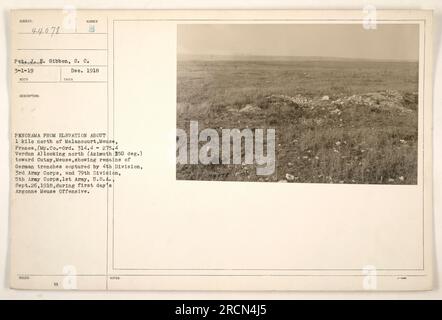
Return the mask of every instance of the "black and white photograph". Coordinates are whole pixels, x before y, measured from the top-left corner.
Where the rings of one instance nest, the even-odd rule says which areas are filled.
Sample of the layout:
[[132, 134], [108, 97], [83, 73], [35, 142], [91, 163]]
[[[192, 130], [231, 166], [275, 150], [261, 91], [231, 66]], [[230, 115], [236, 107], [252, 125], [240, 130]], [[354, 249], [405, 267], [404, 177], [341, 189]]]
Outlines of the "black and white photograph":
[[5, 112], [1, 152], [4, 156], [3, 229], [0, 295], [12, 299], [133, 298], [174, 300], [170, 306], [159, 305], [167, 318], [272, 317], [280, 311], [264, 299], [337, 299], [441, 298], [441, 241], [442, 219], [436, 219], [440, 193], [440, 142], [442, 128], [440, 112], [441, 92], [440, 34], [442, 5], [407, 4], [391, 6], [362, 2], [346, 6], [321, 0], [313, 7], [288, 5], [286, 9], [277, 4], [244, 5], [229, 9], [226, 4], [211, 9], [187, 4], [181, 8], [150, 4], [139, 9], [110, 5], [104, 9], [87, 9], [74, 1], [70, 7], [43, 9], [36, 6], [4, 6], [4, 92], [8, 96], [0, 107]]
[[379, 24], [369, 27], [362, 24], [280, 24], [178, 24], [177, 29], [177, 155], [176, 176], [177, 180], [359, 184], [417, 184], [418, 153], [418, 126], [419, 26], [415, 24]]

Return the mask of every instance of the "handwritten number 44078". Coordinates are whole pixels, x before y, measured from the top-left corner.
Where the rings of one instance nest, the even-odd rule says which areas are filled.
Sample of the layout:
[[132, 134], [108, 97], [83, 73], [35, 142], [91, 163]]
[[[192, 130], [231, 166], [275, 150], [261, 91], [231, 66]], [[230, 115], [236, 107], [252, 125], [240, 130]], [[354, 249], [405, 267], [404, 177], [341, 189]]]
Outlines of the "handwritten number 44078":
[[48, 35], [53, 36], [60, 33], [60, 26], [51, 26], [49, 27], [36, 27], [32, 28], [32, 34], [41, 35]]

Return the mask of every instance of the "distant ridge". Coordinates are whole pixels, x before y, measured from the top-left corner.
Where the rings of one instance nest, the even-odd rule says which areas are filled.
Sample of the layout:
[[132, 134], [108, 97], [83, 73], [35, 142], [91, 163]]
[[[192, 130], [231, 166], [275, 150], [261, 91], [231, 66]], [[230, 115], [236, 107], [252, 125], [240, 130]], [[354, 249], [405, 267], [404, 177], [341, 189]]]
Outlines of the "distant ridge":
[[418, 60], [384, 59], [353, 58], [341, 57], [312, 56], [276, 56], [254, 55], [202, 55], [182, 54], [177, 55], [178, 61], [365, 61], [388, 62], [418, 62]]

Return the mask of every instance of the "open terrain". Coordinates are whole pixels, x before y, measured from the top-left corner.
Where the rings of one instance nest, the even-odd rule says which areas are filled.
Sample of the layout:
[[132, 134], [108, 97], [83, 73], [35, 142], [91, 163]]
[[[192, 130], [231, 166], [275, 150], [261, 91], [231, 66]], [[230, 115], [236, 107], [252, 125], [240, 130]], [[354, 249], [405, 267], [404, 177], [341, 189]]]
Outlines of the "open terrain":
[[186, 165], [176, 164], [176, 179], [197, 180], [305, 182], [316, 183], [410, 184], [417, 183], [418, 96], [418, 62], [344, 61], [339, 60], [295, 61], [274, 60], [262, 61], [236, 61], [200, 60], [196, 61], [179, 61], [177, 67], [177, 127], [188, 131], [190, 120], [198, 121], [200, 129], [213, 128], [221, 132], [221, 128], [274, 128], [276, 132], [276, 173], [268, 176], [258, 176], [253, 165]]

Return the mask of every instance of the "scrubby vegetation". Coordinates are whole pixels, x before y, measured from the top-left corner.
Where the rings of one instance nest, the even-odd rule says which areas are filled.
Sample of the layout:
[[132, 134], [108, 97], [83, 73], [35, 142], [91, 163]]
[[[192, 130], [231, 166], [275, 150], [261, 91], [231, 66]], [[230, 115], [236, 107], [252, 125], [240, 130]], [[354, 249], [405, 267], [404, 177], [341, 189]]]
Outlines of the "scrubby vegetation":
[[329, 183], [400, 184], [415, 184], [417, 179], [418, 97], [418, 72], [417, 63], [401, 62], [316, 61], [247, 62], [241, 61], [184, 61], [178, 63], [177, 110], [177, 127], [186, 130], [191, 119], [198, 121], [201, 129], [206, 127], [220, 130], [224, 128], [276, 128], [276, 173], [270, 176], [258, 176], [252, 165], [177, 165], [177, 179], [204, 180], [265, 181]]

